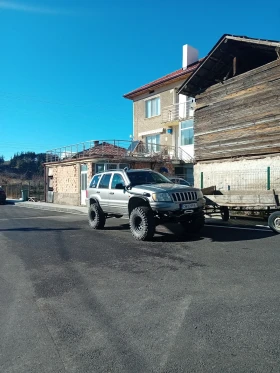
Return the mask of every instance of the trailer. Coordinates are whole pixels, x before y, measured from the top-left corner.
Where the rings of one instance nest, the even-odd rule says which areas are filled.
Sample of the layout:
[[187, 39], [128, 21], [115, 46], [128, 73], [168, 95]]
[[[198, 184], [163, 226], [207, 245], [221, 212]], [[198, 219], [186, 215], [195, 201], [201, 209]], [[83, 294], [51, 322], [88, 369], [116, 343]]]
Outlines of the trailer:
[[217, 213], [220, 213], [223, 220], [228, 221], [230, 217], [230, 210], [234, 210], [248, 212], [261, 213], [262, 217], [267, 218], [269, 227], [276, 233], [280, 233], [280, 215], [279, 192], [272, 190], [265, 191], [263, 190], [250, 190], [226, 191], [216, 190], [216, 186], [214, 186], [203, 189], [204, 197], [206, 201], [205, 210], [205, 214], [210, 216]]

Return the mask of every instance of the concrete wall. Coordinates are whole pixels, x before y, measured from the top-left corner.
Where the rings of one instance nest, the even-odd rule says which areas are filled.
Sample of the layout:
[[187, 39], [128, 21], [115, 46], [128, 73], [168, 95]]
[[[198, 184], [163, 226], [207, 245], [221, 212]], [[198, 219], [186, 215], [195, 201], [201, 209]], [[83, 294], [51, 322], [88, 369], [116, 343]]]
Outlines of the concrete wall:
[[194, 172], [195, 186], [201, 187], [201, 173], [203, 173], [203, 188], [215, 185], [218, 190], [266, 190], [268, 182], [268, 172], [270, 172], [270, 187], [280, 192], [280, 154], [253, 158], [245, 158], [241, 159], [220, 161], [198, 162], [194, 167]]

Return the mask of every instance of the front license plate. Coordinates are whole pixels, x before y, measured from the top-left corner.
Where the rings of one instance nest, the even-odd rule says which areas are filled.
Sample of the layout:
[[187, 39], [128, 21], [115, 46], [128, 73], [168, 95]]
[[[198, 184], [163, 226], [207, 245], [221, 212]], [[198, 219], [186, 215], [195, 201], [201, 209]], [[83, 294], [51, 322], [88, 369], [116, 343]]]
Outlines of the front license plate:
[[183, 204], [182, 203], [181, 208], [185, 210], [186, 209], [191, 209], [199, 207], [197, 205], [197, 203], [190, 203], [188, 204]]

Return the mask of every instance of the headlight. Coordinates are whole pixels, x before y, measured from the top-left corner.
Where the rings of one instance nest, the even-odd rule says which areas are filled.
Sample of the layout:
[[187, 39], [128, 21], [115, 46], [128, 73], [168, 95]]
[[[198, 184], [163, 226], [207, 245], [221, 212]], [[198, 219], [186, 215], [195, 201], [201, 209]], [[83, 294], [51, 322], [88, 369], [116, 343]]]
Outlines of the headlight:
[[171, 196], [167, 193], [153, 193], [152, 196], [153, 200], [157, 202], [168, 202], [172, 201], [172, 200]]
[[197, 193], [197, 195], [198, 199], [199, 199], [203, 198], [203, 194], [201, 190], [200, 189]]

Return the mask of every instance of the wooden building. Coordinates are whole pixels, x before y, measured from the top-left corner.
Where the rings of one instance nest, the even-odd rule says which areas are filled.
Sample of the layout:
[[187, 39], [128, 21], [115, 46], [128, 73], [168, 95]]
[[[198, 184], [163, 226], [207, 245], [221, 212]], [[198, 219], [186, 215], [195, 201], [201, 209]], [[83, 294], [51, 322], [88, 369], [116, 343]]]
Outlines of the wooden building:
[[220, 189], [230, 188], [235, 189], [267, 189], [268, 176], [272, 187], [280, 183], [280, 42], [255, 39], [230, 35], [223, 35], [196, 70], [179, 89], [179, 93], [196, 98], [196, 108], [194, 118], [194, 147], [195, 163], [194, 172], [196, 184], [204, 187], [215, 185]]

